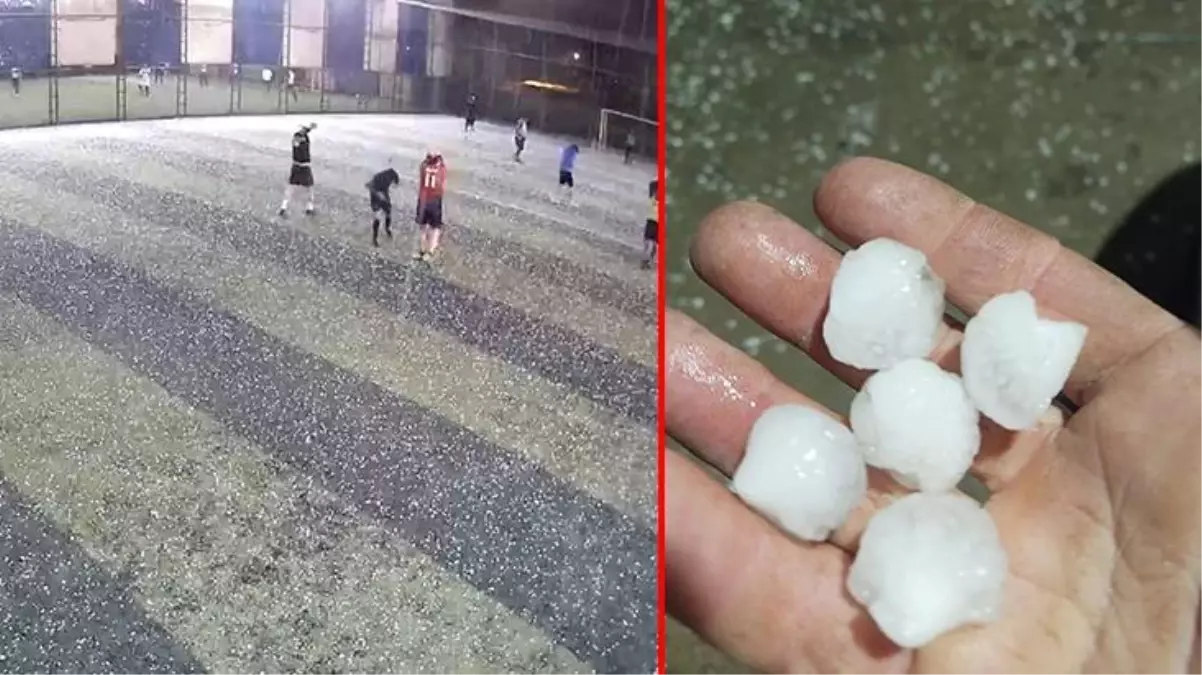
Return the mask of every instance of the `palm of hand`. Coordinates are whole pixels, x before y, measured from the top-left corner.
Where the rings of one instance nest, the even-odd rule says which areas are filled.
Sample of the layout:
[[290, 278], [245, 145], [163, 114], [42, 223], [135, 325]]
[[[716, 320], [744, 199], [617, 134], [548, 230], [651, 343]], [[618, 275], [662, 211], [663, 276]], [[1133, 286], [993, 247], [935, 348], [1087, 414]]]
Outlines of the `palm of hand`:
[[[1069, 316], [1091, 327], [1090, 339], [1065, 392], [1082, 407], [1066, 421], [1054, 410], [1038, 430], [1015, 434], [987, 425], [975, 473], [994, 491], [987, 506], [999, 528], [1011, 564], [1002, 619], [990, 625], [954, 631], [913, 652], [900, 650], [884, 639], [842, 588], [862, 525], [899, 490], [878, 474], [871, 479], [869, 500], [829, 544], [803, 545], [787, 538], [749, 511], [692, 463], [672, 453], [667, 460], [667, 553], [669, 610], [713, 642], [754, 667], [772, 671], [1055, 672], [1170, 672], [1184, 669], [1196, 644], [1199, 598], [1199, 339], [1194, 332], [1097, 268], [1033, 230], [964, 199], [933, 179], [885, 162], [860, 159], [833, 171], [816, 195], [816, 209], [828, 227], [851, 243], [886, 235], [925, 251], [948, 282], [950, 299], [969, 310], [998, 292], [1027, 287], [1051, 313]], [[765, 327], [802, 347], [821, 364], [855, 387], [865, 375], [832, 361], [817, 330], [838, 254], [812, 235], [763, 207], [744, 205], [723, 209], [708, 218], [693, 247], [693, 264], [702, 277]], [[737, 467], [746, 433], [762, 408], [781, 402], [812, 402], [680, 314], [668, 317], [668, 432], [728, 476]], [[960, 332], [950, 325], [931, 358], [954, 371]]]
[[945, 637], [914, 654], [914, 672], [969, 672], [991, 670], [1010, 672], [1182, 672], [1194, 646], [1198, 603], [1197, 577], [1199, 490], [1197, 338], [1184, 328], [1111, 376], [1110, 386], [1061, 426], [1055, 424], [1025, 440], [1036, 446], [1006, 448], [1033, 459], [987, 502], [1011, 558], [1005, 614], [999, 623]]

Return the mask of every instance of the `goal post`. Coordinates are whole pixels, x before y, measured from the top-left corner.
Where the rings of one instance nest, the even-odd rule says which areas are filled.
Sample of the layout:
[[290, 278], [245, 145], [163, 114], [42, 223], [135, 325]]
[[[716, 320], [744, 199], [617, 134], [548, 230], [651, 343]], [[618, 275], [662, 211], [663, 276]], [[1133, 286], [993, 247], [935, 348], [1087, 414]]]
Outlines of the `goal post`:
[[624, 151], [629, 136], [633, 136], [635, 153], [655, 157], [658, 139], [658, 122], [652, 120], [613, 109], [603, 108], [600, 112], [596, 148]]

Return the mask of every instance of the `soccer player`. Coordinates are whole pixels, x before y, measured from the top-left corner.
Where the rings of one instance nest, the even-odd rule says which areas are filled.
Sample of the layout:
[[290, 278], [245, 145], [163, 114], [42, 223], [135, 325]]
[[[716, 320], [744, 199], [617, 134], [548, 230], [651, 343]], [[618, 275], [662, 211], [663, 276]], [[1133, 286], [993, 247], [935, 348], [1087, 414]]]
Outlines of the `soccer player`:
[[467, 99], [465, 115], [465, 123], [464, 132], [474, 131], [477, 114], [477, 97], [475, 93], [469, 93]]
[[524, 150], [527, 136], [528, 126], [526, 118], [518, 118], [515, 126], [514, 135], [515, 150], [514, 159], [516, 162], [521, 163], [521, 155]]
[[633, 131], [628, 131], [625, 138], [624, 147], [624, 163], [628, 165], [632, 163], [632, 154], [636, 146], [636, 138]]
[[419, 167], [419, 188], [416, 221], [420, 227], [419, 250], [413, 258], [429, 262], [438, 248], [443, 224], [442, 204], [446, 177], [446, 165], [441, 155], [429, 151]]
[[290, 94], [293, 101], [298, 101], [298, 92], [296, 84], [296, 72], [292, 69], [288, 69], [287, 76], [286, 91]]
[[139, 91], [143, 96], [148, 97], [151, 95], [151, 69], [149, 65], [143, 65], [139, 71], [139, 83], [138, 85]]
[[659, 227], [659, 219], [658, 179], [651, 181], [649, 185], [650, 209], [644, 231], [644, 257], [642, 263], [643, 269], [649, 269], [652, 265], [658, 249]]
[[209, 80], [207, 64], [201, 64], [200, 69], [198, 75], [198, 80], [199, 86], [203, 87], [207, 87], [209, 84]]
[[292, 161], [288, 184], [283, 201], [279, 210], [279, 215], [283, 217], [287, 215], [289, 203], [294, 194], [296, 188], [304, 188], [307, 193], [307, 200], [305, 210], [305, 215], [312, 215], [314, 211], [313, 187], [314, 181], [311, 165], [310, 144], [309, 133], [317, 127], [316, 123], [311, 123], [300, 127], [292, 136]]
[[15, 96], [20, 96], [20, 92], [21, 82], [23, 75], [22, 69], [18, 66], [13, 66], [10, 70], [10, 76], [12, 89]]
[[399, 175], [391, 166], [374, 175], [366, 185], [370, 195], [370, 207], [373, 213], [372, 230], [372, 242], [375, 247], [379, 246], [378, 239], [379, 229], [382, 219], [387, 238], [392, 238], [391, 225], [391, 207], [390, 189], [399, 183]]
[[574, 165], [580, 150], [578, 145], [574, 143], [564, 147], [561, 153], [561, 158], [559, 168], [559, 185], [566, 190], [567, 199], [570, 201], [573, 187], [574, 189]]

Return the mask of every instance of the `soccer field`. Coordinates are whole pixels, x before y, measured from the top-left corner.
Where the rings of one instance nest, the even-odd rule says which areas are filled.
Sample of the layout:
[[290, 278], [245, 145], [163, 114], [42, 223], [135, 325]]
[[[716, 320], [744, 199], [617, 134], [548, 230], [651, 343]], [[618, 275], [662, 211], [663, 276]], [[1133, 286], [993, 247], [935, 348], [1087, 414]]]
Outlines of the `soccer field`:
[[[523, 165], [513, 162], [509, 129], [487, 126], [465, 138], [458, 119], [430, 116], [324, 115], [180, 119], [11, 130], [0, 139], [0, 488], [0, 572], [14, 583], [0, 586], [0, 669], [21, 671], [228, 672], [649, 672], [655, 668], [656, 276], [638, 266], [652, 167], [586, 149], [578, 161], [576, 194], [568, 205], [557, 194], [558, 141], [532, 133]], [[417, 164], [428, 148], [441, 152], [448, 162], [445, 247], [432, 265], [411, 261]], [[312, 139], [318, 215], [275, 217], [288, 171], [290, 134], [308, 120], [319, 122]], [[373, 249], [365, 181], [391, 161], [403, 180], [394, 193], [396, 237]]]

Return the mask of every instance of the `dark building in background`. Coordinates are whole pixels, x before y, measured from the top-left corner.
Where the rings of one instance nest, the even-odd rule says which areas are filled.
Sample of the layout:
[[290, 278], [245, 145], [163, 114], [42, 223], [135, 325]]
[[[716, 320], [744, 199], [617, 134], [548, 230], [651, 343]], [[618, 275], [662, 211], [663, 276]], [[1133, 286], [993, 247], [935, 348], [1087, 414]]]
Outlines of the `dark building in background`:
[[606, 34], [614, 34], [629, 40], [645, 40], [654, 43], [657, 34], [656, 25], [657, 16], [654, 2], [647, 0], [618, 0], [601, 2], [594, 0], [460, 0], [454, 5], [466, 9], [491, 12], [519, 18], [545, 21]]
[[[630, 116], [652, 120], [656, 118], [656, 55], [657, 17], [652, 0], [460, 0], [450, 3], [403, 3], [398, 16], [399, 30], [398, 71], [437, 91], [429, 93], [444, 111], [456, 113], [470, 93], [476, 93], [483, 118], [509, 121], [526, 116], [533, 128], [594, 139], [598, 137], [602, 109], [611, 109]], [[628, 131], [635, 134], [638, 149], [653, 154], [656, 127], [627, 117], [610, 116], [609, 144], [622, 144]]]

